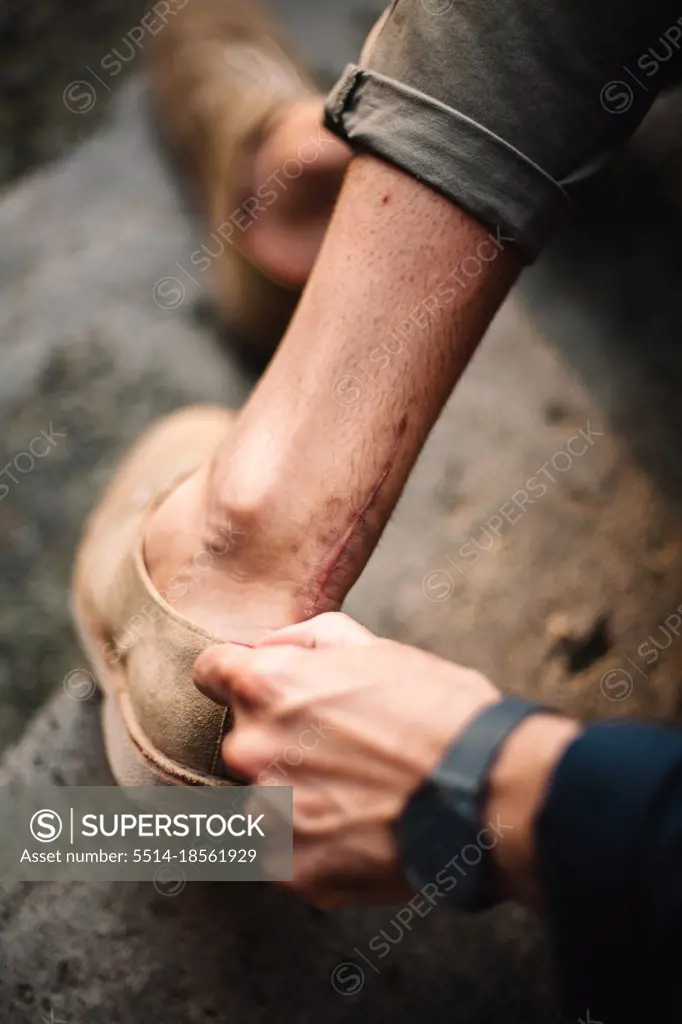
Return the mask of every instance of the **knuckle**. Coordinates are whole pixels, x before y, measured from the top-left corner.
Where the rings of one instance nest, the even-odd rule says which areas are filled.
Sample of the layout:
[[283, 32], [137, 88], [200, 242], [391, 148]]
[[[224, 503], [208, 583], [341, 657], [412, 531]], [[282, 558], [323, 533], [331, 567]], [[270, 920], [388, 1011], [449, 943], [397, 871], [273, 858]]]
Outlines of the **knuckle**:
[[338, 644], [353, 643], [371, 636], [368, 630], [343, 612], [329, 612], [322, 615], [318, 618], [316, 631], [321, 640], [327, 639], [331, 644]]
[[340, 624], [340, 626], [354, 624], [354, 620], [352, 619], [346, 613], [335, 611], [331, 611], [329, 612], [325, 612], [319, 615], [316, 620], [318, 624], [335, 626]]
[[255, 673], [261, 678], [271, 680], [284, 680], [292, 675], [297, 659], [297, 650], [292, 646], [284, 646], [278, 647], [266, 647], [258, 650], [254, 658], [253, 667]]

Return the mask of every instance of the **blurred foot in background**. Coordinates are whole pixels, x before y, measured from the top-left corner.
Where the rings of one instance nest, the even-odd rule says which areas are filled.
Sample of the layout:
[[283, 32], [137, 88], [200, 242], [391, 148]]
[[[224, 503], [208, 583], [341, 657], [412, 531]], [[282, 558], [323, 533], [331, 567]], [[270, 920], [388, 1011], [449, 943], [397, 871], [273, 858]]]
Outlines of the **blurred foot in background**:
[[162, 133], [191, 187], [209, 226], [209, 235], [196, 258], [200, 270], [212, 269], [214, 302], [226, 324], [270, 355], [282, 335], [318, 253], [351, 153], [344, 144], [323, 128], [323, 97], [272, 20], [251, 0], [191, 0], [154, 40], [150, 56], [153, 101]]

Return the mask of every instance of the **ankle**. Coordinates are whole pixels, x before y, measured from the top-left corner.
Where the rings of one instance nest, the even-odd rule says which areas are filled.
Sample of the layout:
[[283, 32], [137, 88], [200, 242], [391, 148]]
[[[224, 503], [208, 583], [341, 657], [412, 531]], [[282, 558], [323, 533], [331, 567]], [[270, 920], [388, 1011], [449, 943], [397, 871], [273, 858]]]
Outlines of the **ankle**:
[[347, 592], [336, 587], [334, 593], [324, 585], [328, 573], [326, 565], [332, 555], [333, 543], [330, 530], [323, 531], [307, 510], [303, 516], [300, 508], [314, 507], [313, 502], [299, 501], [300, 494], [292, 495], [291, 484], [278, 481], [260, 463], [261, 473], [233, 474], [217, 488], [209, 481], [206, 493], [209, 497], [204, 530], [204, 546], [215, 552], [215, 565], [219, 572], [255, 587], [264, 586], [278, 592], [291, 609], [297, 621], [325, 611], [338, 611]]
[[149, 521], [145, 538], [145, 562], [152, 582], [175, 609], [215, 633], [255, 643], [267, 631], [302, 620], [322, 611], [339, 610], [344, 595], [334, 598], [316, 587], [316, 543], [310, 544], [310, 530], [281, 527], [287, 521], [285, 499], [280, 489], [257, 482], [268, 477], [245, 476], [217, 494], [211, 487], [211, 470], [206, 467], [184, 482], [163, 503]]
[[244, 643], [255, 644], [270, 631], [297, 622], [304, 617], [298, 610], [293, 591], [286, 578], [271, 564], [269, 575], [253, 571], [251, 524], [231, 512], [220, 518], [208, 516], [205, 504], [206, 485], [201, 471], [180, 485], [157, 509], [148, 522], [144, 540], [144, 558], [150, 579], [163, 598], [179, 613], [215, 635]]
[[281, 503], [266, 501], [261, 505], [227, 499], [214, 506], [206, 536], [210, 539], [230, 538], [232, 542], [223, 558], [218, 559], [220, 570], [232, 576], [238, 571], [240, 579], [252, 586], [265, 586], [285, 597], [295, 617], [292, 621], [299, 621], [326, 612], [339, 611], [366, 560], [357, 565], [352, 546], [346, 539], [346, 530], [334, 522], [323, 524], [307, 515], [304, 519], [298, 517], [289, 501], [290, 495], [284, 494]]

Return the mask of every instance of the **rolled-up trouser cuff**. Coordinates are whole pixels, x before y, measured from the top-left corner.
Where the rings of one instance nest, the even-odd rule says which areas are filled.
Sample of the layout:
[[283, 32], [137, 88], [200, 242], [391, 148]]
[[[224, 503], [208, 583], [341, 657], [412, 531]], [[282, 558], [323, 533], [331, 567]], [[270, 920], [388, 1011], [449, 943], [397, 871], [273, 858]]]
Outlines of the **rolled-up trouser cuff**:
[[495, 134], [458, 111], [411, 87], [374, 71], [349, 65], [329, 96], [326, 105], [326, 126], [356, 150], [372, 153], [396, 165], [445, 196], [487, 226], [499, 228], [511, 237], [527, 258], [534, 260], [571, 204], [562, 187], [535, 163]]

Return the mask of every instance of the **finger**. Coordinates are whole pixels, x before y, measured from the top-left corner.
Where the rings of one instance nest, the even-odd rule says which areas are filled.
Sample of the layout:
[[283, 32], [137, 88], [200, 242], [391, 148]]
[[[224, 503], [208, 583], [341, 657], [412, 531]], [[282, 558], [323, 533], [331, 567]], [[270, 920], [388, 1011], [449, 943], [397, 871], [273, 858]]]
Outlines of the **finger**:
[[259, 689], [253, 676], [253, 663], [256, 653], [254, 649], [241, 645], [226, 643], [209, 648], [200, 655], [194, 665], [193, 676], [195, 684], [202, 693], [214, 702], [224, 706], [237, 702], [252, 706], [258, 703]]
[[268, 635], [259, 643], [259, 647], [279, 645], [293, 645], [309, 648], [324, 648], [344, 646], [356, 646], [369, 645], [375, 641], [375, 636], [368, 630], [343, 613], [332, 613], [323, 614], [301, 623], [278, 630]]

